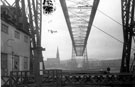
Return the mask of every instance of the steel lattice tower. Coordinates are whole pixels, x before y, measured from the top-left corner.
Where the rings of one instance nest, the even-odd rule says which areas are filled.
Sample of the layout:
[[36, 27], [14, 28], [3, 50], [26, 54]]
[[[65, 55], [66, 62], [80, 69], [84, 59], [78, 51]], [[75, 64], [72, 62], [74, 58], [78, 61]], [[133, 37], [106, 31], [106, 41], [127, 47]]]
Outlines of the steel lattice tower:
[[134, 38], [135, 34], [135, 13], [134, 15], [135, 7], [135, 0], [121, 0], [122, 17], [123, 31], [124, 42], [123, 47], [123, 52], [122, 56], [121, 69], [120, 71], [123, 72], [130, 72], [129, 67], [130, 69], [130, 57], [131, 53], [132, 39]]

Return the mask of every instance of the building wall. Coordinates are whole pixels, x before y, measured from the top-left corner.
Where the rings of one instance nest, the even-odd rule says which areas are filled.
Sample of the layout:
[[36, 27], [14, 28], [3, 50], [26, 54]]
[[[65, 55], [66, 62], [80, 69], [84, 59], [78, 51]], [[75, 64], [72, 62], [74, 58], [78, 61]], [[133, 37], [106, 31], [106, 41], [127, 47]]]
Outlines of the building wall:
[[[8, 33], [6, 33], [1, 30], [1, 53], [6, 53], [8, 58], [7, 58], [8, 60], [7, 61], [8, 65], [7, 63], [8, 67], [8, 73], [13, 69], [14, 65], [14, 59], [17, 55], [19, 58], [19, 69], [20, 71], [24, 70], [29, 70], [30, 54], [30, 39], [29, 35], [28, 35], [21, 31], [17, 29], [13, 26], [1, 20], [1, 27], [2, 29], [2, 24], [6, 25], [7, 27], [8, 25]], [[15, 35], [16, 30], [18, 33], [19, 31], [20, 37], [21, 38], [16, 38]], [[26, 62], [28, 62], [28, 67], [27, 65]], [[25, 67], [27, 66], [27, 69]], [[27, 40], [26, 38], [27, 36]]]
[[47, 61], [45, 63], [45, 67], [48, 68], [55, 68], [55, 69], [60, 67], [60, 60], [57, 58], [47, 58]]

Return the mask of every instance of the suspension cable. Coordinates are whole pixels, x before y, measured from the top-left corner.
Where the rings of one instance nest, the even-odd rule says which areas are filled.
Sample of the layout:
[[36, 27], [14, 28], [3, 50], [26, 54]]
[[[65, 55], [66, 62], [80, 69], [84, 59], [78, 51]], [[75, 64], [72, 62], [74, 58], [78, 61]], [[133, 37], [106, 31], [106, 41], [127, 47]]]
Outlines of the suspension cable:
[[[91, 25], [94, 27], [107, 35], [114, 39], [122, 44], [125, 43], [123, 42], [114, 36], [106, 32], [100, 28], [94, 25]], [[84, 19], [70, 11], [72, 14], [81, 19], [85, 21], [85, 22], [89, 22], [88, 21]], [[134, 48], [130, 48], [133, 50], [135, 50]], [[121, 25], [123, 24], [117, 23]]]
[[102, 11], [98, 9], [97, 8], [98, 11], [113, 21], [119, 24], [119, 25], [123, 25], [122, 24], [114, 19], [113, 18]]
[[[94, 25], [92, 25], [92, 26], [101, 31], [107, 35], [121, 43], [123, 43], [123, 42], [112, 35], [108, 33]], [[85, 22], [89, 22], [88, 21], [75, 14], [70, 11], [72, 14], [85, 21]]]

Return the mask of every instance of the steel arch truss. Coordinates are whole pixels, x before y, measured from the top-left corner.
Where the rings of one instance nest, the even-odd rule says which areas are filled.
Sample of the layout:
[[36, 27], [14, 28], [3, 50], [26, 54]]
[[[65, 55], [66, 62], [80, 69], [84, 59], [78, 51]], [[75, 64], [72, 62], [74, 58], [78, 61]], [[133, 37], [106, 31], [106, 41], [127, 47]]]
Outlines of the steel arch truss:
[[99, 0], [79, 0], [75, 1], [71, 0], [60, 0], [60, 1], [62, 8], [65, 18], [69, 31], [71, 38], [73, 46], [75, 50], [76, 55], [79, 56], [83, 56], [84, 51], [86, 47], [88, 38], [90, 33], [91, 28], [96, 12], [98, 6]]

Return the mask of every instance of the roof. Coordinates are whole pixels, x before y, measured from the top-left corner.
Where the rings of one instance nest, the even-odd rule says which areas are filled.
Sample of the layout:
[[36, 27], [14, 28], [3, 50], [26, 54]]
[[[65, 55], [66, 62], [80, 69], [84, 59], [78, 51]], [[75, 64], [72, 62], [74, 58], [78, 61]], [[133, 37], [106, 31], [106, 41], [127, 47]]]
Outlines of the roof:
[[[29, 23], [27, 22], [25, 27], [27, 27], [23, 29], [22, 24], [23, 23], [18, 23], [16, 20], [16, 16], [14, 15], [17, 15], [13, 12], [15, 12], [15, 8], [14, 7], [10, 7], [6, 6], [5, 8], [5, 6], [1, 6], [1, 20], [2, 20], [7, 23], [14, 27], [20, 31], [28, 35], [30, 35], [29, 30]], [[11, 11], [12, 9], [12, 14], [9, 10], [10, 9]], [[14, 14], [13, 15], [13, 13], [14, 13]], [[8, 9], [8, 8], [9, 8], [9, 9]]]

